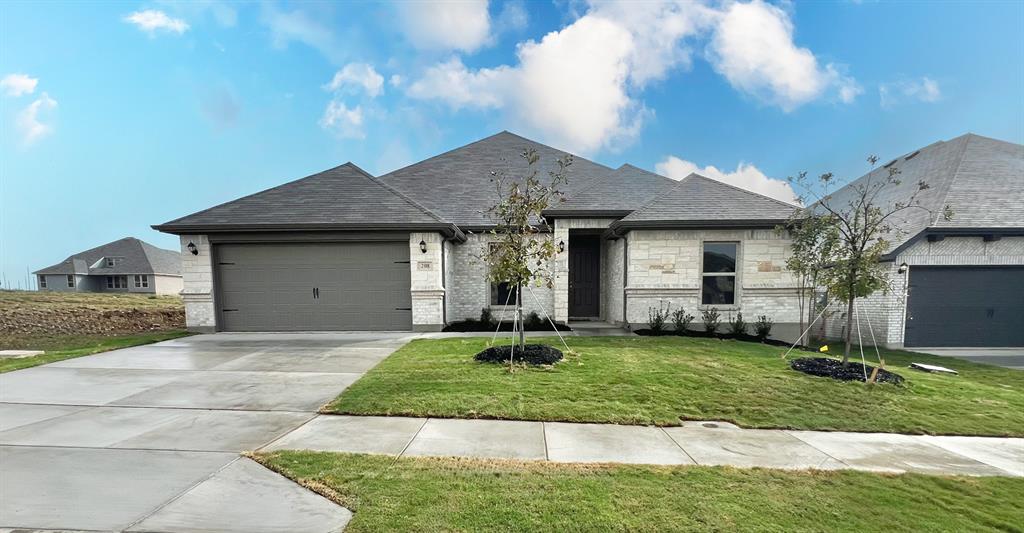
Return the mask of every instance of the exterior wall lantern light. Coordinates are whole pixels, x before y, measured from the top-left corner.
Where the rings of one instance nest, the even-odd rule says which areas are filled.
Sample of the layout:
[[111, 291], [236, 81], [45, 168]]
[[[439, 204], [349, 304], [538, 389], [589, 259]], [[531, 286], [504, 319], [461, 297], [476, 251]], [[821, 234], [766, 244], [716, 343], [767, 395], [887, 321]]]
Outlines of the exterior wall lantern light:
[[420, 240], [419, 247], [422, 253], [426, 253], [427, 251], [427, 245], [424, 240]]
[[907, 272], [908, 268], [907, 262], [903, 262], [899, 267], [898, 269], [898, 273], [903, 274]]
[[194, 255], [198, 255], [199, 251], [197, 247], [194, 243], [190, 241], [187, 245], [186, 247], [191, 254]]
[[564, 240], [561, 240], [558, 244], [558, 252], [561, 253], [565, 251], [565, 244]]

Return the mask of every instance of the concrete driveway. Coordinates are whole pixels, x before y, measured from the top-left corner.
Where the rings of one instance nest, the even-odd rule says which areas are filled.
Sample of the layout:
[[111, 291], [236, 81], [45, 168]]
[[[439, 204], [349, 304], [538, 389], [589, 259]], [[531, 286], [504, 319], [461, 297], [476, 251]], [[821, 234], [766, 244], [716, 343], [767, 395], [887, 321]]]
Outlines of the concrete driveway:
[[221, 334], [196, 336], [74, 359], [0, 375], [0, 528], [126, 531], [246, 531], [339, 531], [349, 521], [350, 512], [237, 454], [258, 448], [296, 429], [314, 417], [316, 410], [415, 335], [407, 333], [310, 334]]
[[1009, 347], [1005, 348], [908, 348], [909, 350], [936, 355], [956, 358], [974, 362], [995, 365], [1017, 370], [1024, 370], [1024, 347]]

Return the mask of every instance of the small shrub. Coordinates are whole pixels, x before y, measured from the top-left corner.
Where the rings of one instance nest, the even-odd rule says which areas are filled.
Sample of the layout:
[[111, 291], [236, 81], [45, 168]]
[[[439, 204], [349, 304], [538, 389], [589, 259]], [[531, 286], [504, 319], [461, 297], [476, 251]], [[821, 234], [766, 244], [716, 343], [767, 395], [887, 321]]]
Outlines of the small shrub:
[[481, 310], [479, 322], [484, 326], [489, 328], [495, 326], [495, 323], [493, 318], [492, 311], [486, 307]]
[[682, 307], [672, 312], [672, 321], [676, 332], [681, 333], [685, 332], [695, 317], [685, 311]]
[[773, 320], [764, 315], [760, 315], [754, 325], [755, 336], [763, 340], [769, 336], [774, 323]]
[[663, 331], [669, 316], [670, 303], [668, 307], [663, 304], [659, 304], [659, 308], [649, 307], [649, 316], [648, 325], [650, 330], [656, 333]]
[[745, 335], [747, 331], [748, 325], [743, 318], [742, 311], [738, 311], [735, 318], [729, 322], [730, 326], [730, 332], [735, 335]]
[[524, 325], [526, 330], [539, 330], [543, 328], [544, 324], [542, 320], [539, 316], [537, 312], [531, 311], [524, 320]]
[[721, 322], [721, 316], [717, 308], [713, 307], [712, 308], [703, 310], [702, 313], [702, 321], [706, 332], [710, 334], [716, 334]]

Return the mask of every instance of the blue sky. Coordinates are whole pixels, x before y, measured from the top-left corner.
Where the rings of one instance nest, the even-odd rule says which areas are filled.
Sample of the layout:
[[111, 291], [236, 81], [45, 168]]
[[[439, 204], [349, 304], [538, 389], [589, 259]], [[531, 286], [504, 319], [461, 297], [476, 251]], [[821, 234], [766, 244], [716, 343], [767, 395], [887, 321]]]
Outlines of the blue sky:
[[53, 264], [71, 253], [129, 235], [173, 249], [177, 238], [152, 231], [148, 226], [348, 161], [379, 174], [505, 129], [614, 166], [627, 162], [676, 177], [693, 170], [778, 197], [788, 193], [780, 179], [803, 170], [855, 177], [866, 171], [865, 156], [890, 157], [968, 132], [1024, 143], [1024, 2], [711, 2], [705, 3], [467, 2], [440, 4], [229, 3], [209, 0], [188, 2], [4, 3], [0, 10], [0, 269], [10, 286], [24, 285], [25, 271]]

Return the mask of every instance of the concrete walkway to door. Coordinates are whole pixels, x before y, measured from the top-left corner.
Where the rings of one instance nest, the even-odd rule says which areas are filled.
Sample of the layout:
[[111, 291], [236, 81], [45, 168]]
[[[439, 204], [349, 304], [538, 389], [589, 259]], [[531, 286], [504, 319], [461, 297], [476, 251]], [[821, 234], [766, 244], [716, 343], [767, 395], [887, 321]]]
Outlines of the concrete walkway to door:
[[494, 420], [320, 415], [262, 450], [302, 449], [401, 456], [448, 456], [564, 462], [681, 465], [719, 465], [791, 469], [849, 469], [891, 473], [910, 472], [945, 475], [1024, 476], [1024, 439], [838, 432], [743, 429], [723, 422], [689, 422], [680, 427], [663, 427]]
[[341, 530], [351, 517], [350, 512], [243, 457], [238, 452], [259, 448], [310, 421], [318, 408], [415, 335], [410, 333], [314, 334], [221, 334], [196, 336], [73, 359], [0, 375], [0, 528], [43, 530], [279, 532], [329, 532]]

